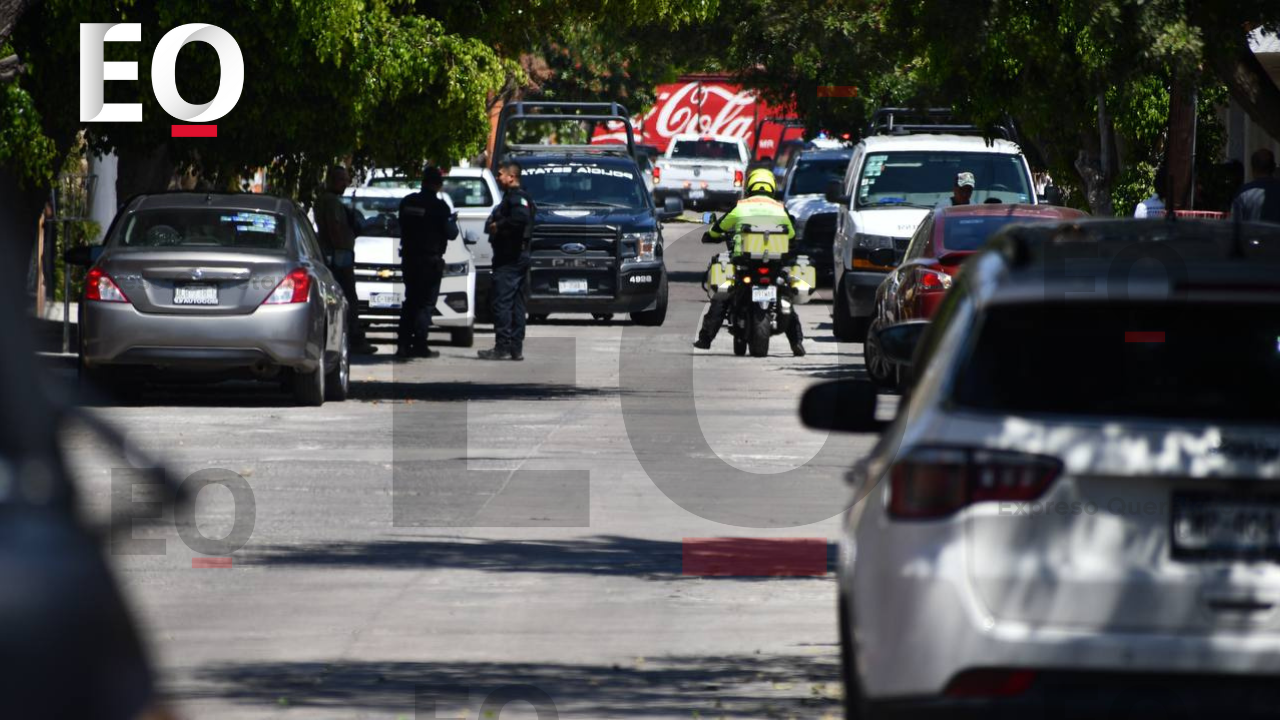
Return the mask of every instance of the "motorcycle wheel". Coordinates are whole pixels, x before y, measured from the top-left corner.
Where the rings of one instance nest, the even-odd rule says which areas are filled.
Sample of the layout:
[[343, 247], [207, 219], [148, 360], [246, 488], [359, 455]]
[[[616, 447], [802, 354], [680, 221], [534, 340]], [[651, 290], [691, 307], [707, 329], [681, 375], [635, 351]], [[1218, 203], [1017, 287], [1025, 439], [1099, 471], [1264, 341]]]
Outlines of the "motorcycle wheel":
[[769, 342], [772, 334], [769, 312], [753, 305], [751, 312], [751, 325], [749, 331], [749, 347], [752, 357], [760, 358], [768, 355]]

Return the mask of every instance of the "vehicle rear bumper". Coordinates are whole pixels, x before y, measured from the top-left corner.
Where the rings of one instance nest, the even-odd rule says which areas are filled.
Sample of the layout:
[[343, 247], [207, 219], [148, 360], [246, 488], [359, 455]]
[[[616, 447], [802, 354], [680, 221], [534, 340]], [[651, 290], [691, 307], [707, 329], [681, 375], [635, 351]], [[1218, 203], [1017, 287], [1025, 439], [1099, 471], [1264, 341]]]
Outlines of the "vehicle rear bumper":
[[578, 295], [555, 295], [547, 294], [531, 295], [527, 302], [529, 314], [570, 313], [623, 313], [640, 312], [655, 307], [665, 270], [661, 262], [630, 265], [620, 272], [617, 295], [602, 296], [586, 294]]
[[[850, 601], [846, 621], [856, 637], [858, 674], [866, 698], [876, 701], [940, 702], [947, 685], [960, 673], [979, 668], [1006, 668], [1054, 673], [1208, 676], [1226, 676], [1249, 680], [1260, 677], [1280, 678], [1280, 635], [1272, 630], [1223, 627], [1217, 631], [1180, 630], [1178, 626], [1147, 631], [1123, 627], [1055, 624], [994, 618], [970, 587], [967, 538], [961, 528], [948, 540], [923, 542], [922, 535], [934, 535], [938, 529], [923, 523], [885, 533], [868, 531], [867, 542], [876, 544], [876, 552], [855, 554], [841, 547], [840, 584]], [[1081, 602], [1085, 600], [1063, 597], [1062, 602]]]
[[742, 198], [741, 190], [720, 190], [710, 189], [704, 190], [704, 197], [691, 199], [689, 188], [660, 187], [660, 186], [655, 188], [653, 192], [656, 204], [661, 206], [667, 197], [679, 197], [687, 208], [696, 203], [706, 205], [724, 207], [732, 207]]
[[304, 304], [259, 307], [248, 315], [143, 314], [128, 304], [86, 302], [81, 304], [82, 354], [84, 364], [89, 367], [112, 365], [145, 365], [195, 369], [247, 367], [261, 363], [310, 371], [316, 367], [323, 339], [323, 319], [314, 317], [310, 305]]
[[1275, 716], [1275, 707], [1280, 704], [1280, 677], [1129, 673], [1040, 672], [1029, 689], [1014, 698], [921, 698], [872, 703], [873, 716], [878, 719], [934, 718], [1013, 719], [1052, 718], [1056, 720], [1104, 718], [1207, 717], [1258, 718]]

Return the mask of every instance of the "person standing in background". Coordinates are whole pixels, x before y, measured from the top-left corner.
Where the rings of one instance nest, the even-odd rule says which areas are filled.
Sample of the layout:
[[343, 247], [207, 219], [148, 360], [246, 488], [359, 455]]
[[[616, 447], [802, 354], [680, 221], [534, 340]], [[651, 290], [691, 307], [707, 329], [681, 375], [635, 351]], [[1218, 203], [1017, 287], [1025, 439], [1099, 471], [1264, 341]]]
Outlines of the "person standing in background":
[[358, 300], [354, 270], [354, 253], [356, 233], [352, 226], [348, 212], [341, 199], [342, 194], [350, 186], [350, 174], [343, 165], [334, 165], [328, 170], [325, 190], [318, 195], [314, 208], [315, 221], [318, 227], [318, 238], [329, 261], [329, 266], [348, 301], [348, 335], [351, 351], [356, 354], [373, 354], [377, 352], [377, 347], [368, 342], [359, 321]]

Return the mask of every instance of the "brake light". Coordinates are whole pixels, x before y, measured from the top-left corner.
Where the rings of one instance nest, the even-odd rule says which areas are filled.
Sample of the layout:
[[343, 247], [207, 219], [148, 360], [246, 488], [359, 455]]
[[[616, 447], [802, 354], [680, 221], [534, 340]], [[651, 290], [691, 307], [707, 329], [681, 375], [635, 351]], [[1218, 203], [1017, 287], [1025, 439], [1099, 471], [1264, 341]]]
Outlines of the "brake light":
[[758, 272], [762, 275], [767, 275], [770, 271], [768, 267], [760, 267], [759, 269], [758, 267]]
[[923, 268], [916, 269], [917, 277], [917, 285], [922, 289], [928, 291], [944, 291], [951, 287], [953, 280], [952, 276], [946, 273], [936, 271]]
[[661, 179], [661, 166], [654, 166], [652, 173], [653, 181], [656, 184], [660, 183]]
[[268, 305], [302, 303], [308, 300], [311, 277], [304, 268], [296, 268], [287, 275], [261, 304]]
[[734, 187], [741, 187], [743, 183], [744, 179], [744, 174], [742, 170], [735, 170], [734, 177]]
[[927, 519], [944, 517], [974, 503], [996, 501], [1030, 501], [1039, 498], [1061, 471], [1061, 462], [1050, 457], [1015, 452], [948, 448], [921, 448], [895, 463], [891, 470], [889, 516], [904, 519]]
[[951, 680], [945, 691], [946, 695], [956, 697], [1008, 697], [1022, 694], [1030, 688], [1036, 677], [1036, 672], [1029, 670], [1010, 670], [984, 669], [962, 672]]
[[128, 299], [109, 275], [98, 267], [93, 267], [87, 274], [85, 284], [85, 298], [90, 301], [128, 303]]

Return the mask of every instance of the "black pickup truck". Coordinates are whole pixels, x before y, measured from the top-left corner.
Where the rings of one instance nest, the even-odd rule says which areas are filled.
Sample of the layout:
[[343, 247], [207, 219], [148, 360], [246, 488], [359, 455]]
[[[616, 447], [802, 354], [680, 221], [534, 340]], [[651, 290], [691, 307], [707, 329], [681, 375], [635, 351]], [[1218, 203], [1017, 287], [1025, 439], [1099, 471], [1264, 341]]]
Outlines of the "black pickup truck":
[[[514, 103], [505, 108], [499, 125], [494, 167], [495, 173], [499, 159], [514, 158], [522, 165], [521, 184], [537, 206], [529, 249], [528, 314], [536, 320], [554, 313], [589, 313], [601, 319], [625, 312], [639, 325], [659, 326], [665, 321], [668, 298], [668, 280], [663, 258], [662, 221], [677, 217], [684, 211], [680, 199], [671, 197], [662, 208], [656, 207], [639, 171], [628, 113], [618, 104], [570, 103]], [[562, 121], [625, 122], [629, 143], [594, 145], [509, 145], [504, 142], [508, 126], [519, 121]]]

